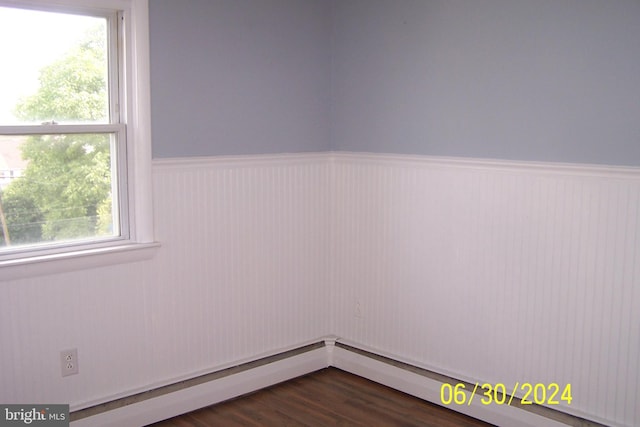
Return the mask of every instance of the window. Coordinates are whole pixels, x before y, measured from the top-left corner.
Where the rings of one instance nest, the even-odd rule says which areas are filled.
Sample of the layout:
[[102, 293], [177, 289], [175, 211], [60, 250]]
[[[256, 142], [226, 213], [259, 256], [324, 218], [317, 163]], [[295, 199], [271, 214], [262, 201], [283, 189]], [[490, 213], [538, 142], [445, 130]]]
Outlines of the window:
[[150, 198], [150, 151], [148, 111], [148, 51], [147, 0], [80, 0], [32, 1], [0, 0], [0, 94], [0, 167], [3, 171], [0, 183], [0, 267], [28, 261], [60, 259], [60, 255], [99, 254], [152, 242]]

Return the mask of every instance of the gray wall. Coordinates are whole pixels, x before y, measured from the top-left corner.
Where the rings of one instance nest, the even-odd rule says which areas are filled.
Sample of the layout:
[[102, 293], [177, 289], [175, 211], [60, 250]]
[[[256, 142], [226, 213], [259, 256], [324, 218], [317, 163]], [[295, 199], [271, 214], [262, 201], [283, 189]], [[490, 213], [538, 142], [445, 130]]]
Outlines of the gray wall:
[[152, 133], [154, 158], [170, 157], [320, 151], [329, 149], [330, 4], [324, 0], [150, 0]]
[[163, 157], [337, 150], [631, 165], [640, 166], [640, 0], [169, 0], [150, 0], [153, 155]]
[[640, 0], [337, 0], [334, 12], [332, 150], [405, 153], [454, 156], [633, 165], [640, 165]]

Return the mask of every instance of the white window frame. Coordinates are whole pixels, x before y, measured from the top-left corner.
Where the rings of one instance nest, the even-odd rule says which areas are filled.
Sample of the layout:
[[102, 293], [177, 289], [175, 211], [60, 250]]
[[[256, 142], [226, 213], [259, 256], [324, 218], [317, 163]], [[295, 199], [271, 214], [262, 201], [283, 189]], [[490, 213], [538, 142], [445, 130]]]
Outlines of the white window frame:
[[[37, 250], [22, 252], [21, 257], [9, 256], [0, 258], [0, 281], [128, 262], [138, 261], [151, 258], [159, 245], [153, 238], [153, 213], [152, 190], [150, 104], [148, 0], [0, 0], [0, 6], [27, 8], [62, 12], [103, 10], [107, 12], [119, 12], [124, 23], [124, 42], [119, 48], [124, 50], [124, 62], [120, 96], [123, 121], [122, 130], [126, 132], [127, 146], [126, 158], [119, 160], [126, 162], [127, 175], [126, 186], [126, 217], [122, 220], [128, 222], [128, 235], [121, 239], [88, 245], [66, 245], [45, 251]], [[43, 124], [42, 133], [48, 131]], [[115, 125], [103, 125], [110, 129]]]

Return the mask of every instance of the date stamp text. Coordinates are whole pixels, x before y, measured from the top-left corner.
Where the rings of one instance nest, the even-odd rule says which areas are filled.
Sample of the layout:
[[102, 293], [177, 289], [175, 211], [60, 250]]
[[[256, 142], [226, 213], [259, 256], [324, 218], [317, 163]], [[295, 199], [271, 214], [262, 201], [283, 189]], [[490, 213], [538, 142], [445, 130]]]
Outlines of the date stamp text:
[[[486, 383], [482, 384], [478, 383], [472, 384], [461, 383], [453, 384], [445, 383], [441, 385], [440, 398], [442, 404], [447, 405], [453, 404], [470, 406], [476, 395], [476, 399], [480, 399], [481, 404], [486, 405], [496, 404], [509, 406], [513, 404], [526, 405], [556, 405], [565, 404], [570, 405], [572, 400], [571, 384], [561, 385], [554, 383], [547, 384], [537, 383], [521, 383], [517, 382], [512, 386], [508, 387], [503, 383], [492, 384]], [[523, 397], [513, 399], [517, 395], [521, 395]]]

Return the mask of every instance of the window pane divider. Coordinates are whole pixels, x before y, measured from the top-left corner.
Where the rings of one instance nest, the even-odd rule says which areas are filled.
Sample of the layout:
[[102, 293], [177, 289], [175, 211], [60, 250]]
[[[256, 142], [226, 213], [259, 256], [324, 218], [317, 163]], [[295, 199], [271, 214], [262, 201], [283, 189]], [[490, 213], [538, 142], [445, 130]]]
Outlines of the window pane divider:
[[35, 134], [40, 135], [65, 134], [80, 134], [103, 133], [116, 133], [124, 130], [124, 124], [116, 123], [118, 124], [66, 124], [44, 125], [31, 125], [9, 126], [0, 126], [0, 135], [31, 135]]

